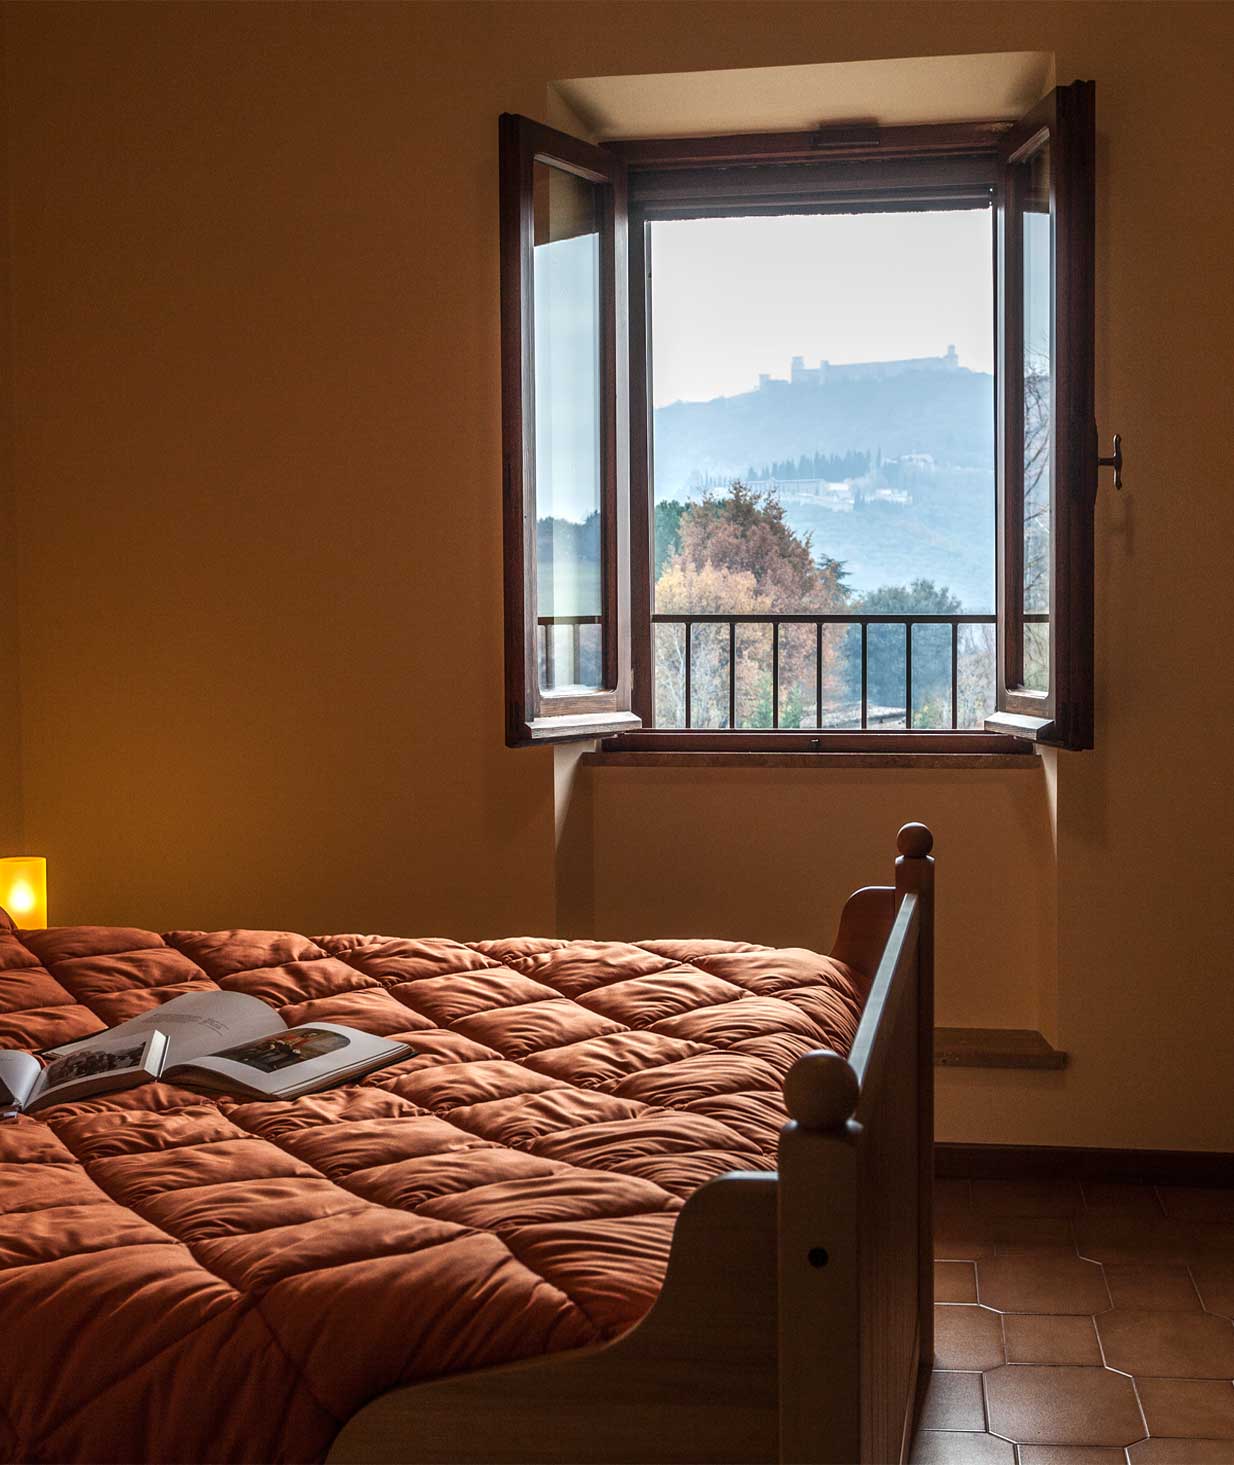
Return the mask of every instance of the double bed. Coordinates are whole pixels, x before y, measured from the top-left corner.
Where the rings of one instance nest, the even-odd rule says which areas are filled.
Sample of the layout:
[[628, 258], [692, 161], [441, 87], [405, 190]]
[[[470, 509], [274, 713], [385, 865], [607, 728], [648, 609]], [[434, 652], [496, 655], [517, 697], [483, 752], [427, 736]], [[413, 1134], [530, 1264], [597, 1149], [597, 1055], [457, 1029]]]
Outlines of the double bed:
[[43, 1048], [103, 1029], [183, 992], [224, 988], [268, 1001], [286, 1022], [334, 1021], [411, 1043], [415, 1055], [345, 1086], [290, 1101], [243, 1102], [157, 1082], [0, 1123], [0, 1328], [8, 1355], [0, 1383], [0, 1456], [19, 1461], [897, 1461], [904, 1458], [930, 1338], [932, 863], [928, 830], [904, 827], [895, 887], [867, 887], [849, 898], [831, 955], [705, 939], [626, 943], [519, 939], [475, 942], [259, 931], [167, 932], [83, 926], [21, 933], [0, 913], [0, 1047]]

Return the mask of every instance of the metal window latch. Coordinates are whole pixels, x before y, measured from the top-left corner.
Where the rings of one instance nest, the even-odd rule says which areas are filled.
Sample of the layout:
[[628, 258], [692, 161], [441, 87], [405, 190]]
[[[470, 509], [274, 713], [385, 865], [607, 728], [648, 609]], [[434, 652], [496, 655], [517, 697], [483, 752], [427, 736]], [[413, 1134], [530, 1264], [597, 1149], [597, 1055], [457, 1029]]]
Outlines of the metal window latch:
[[1123, 458], [1120, 434], [1116, 433], [1113, 438], [1113, 452], [1111, 456], [1097, 458], [1098, 468], [1107, 467], [1112, 467], [1114, 471], [1114, 486], [1116, 490], [1121, 490], [1123, 486], [1122, 478]]

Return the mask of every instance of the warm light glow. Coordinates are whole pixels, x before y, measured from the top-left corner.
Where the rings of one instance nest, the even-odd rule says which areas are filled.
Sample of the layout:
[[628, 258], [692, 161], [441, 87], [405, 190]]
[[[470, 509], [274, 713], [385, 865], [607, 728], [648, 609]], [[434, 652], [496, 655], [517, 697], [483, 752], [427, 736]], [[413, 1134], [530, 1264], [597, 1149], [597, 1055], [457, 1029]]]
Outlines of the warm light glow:
[[41, 929], [47, 926], [46, 861], [43, 857], [15, 857], [0, 859], [0, 909], [6, 910], [19, 927], [25, 929]]

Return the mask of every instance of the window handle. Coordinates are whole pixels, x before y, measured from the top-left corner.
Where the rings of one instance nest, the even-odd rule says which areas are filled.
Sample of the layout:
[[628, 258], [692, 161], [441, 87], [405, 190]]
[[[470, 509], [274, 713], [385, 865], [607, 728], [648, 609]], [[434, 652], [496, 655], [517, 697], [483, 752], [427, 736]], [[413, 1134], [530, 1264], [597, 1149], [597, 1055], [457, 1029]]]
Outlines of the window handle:
[[1121, 490], [1123, 486], [1122, 478], [1123, 458], [1120, 434], [1115, 433], [1113, 439], [1113, 452], [1111, 456], [1105, 457], [1099, 456], [1097, 460], [1098, 467], [1112, 467], [1114, 471], [1114, 486], [1116, 490]]

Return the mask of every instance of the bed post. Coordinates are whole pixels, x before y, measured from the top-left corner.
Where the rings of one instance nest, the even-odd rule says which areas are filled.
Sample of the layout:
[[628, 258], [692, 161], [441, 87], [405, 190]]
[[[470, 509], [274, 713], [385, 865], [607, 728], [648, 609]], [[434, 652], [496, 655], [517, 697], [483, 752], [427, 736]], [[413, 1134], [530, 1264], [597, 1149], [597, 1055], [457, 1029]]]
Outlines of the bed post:
[[933, 1365], [934, 1349], [933, 1248], [934, 1130], [934, 869], [932, 832], [923, 824], [909, 823], [898, 832], [896, 870], [896, 909], [909, 891], [917, 894], [919, 907], [917, 986], [918, 1051], [918, 1156], [919, 1370], [918, 1413]]
[[780, 1458], [784, 1465], [885, 1465], [907, 1459], [924, 1380], [933, 1361], [932, 1182], [933, 1155], [932, 836], [924, 826], [909, 824], [900, 831], [894, 893], [895, 915], [849, 1056], [819, 1049], [800, 1058], [785, 1077], [784, 1098], [790, 1120], [780, 1138], [779, 1338]]

